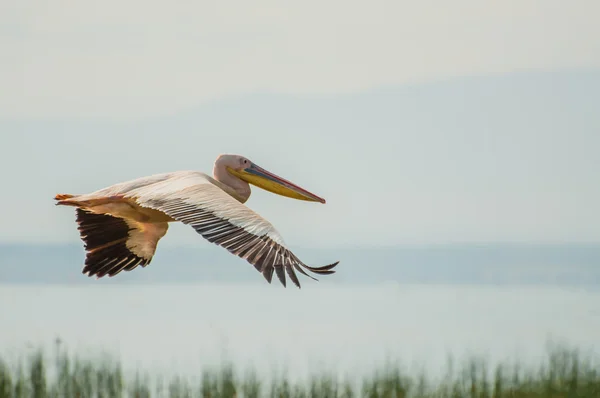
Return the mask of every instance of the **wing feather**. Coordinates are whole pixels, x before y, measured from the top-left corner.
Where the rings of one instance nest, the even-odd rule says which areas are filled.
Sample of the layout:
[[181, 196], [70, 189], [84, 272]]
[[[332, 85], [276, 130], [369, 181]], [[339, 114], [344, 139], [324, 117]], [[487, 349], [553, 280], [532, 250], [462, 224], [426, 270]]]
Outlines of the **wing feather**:
[[143, 186], [137, 186], [126, 191], [121, 190], [120, 194], [134, 199], [139, 205], [163, 212], [174, 219], [190, 226], [208, 241], [224, 248], [234, 255], [244, 259], [254, 266], [270, 284], [274, 272], [284, 287], [286, 285], [286, 273], [296, 286], [301, 287], [295, 270], [315, 280], [305, 270], [318, 274], [331, 274], [338, 262], [321, 267], [308, 266], [299, 260], [286, 246], [280, 234], [269, 222], [214, 184], [211, 178], [200, 172], [183, 172], [164, 179], [156, 179], [155, 183]]

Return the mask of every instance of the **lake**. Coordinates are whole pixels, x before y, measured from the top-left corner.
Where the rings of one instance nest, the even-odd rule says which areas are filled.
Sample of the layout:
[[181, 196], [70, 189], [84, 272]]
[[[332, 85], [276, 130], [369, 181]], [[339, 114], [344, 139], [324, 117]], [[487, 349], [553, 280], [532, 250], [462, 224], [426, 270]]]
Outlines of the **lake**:
[[38, 285], [0, 285], [0, 350], [10, 356], [23, 354], [27, 345], [51, 347], [58, 336], [70, 351], [87, 356], [107, 351], [121, 359], [126, 369], [195, 374], [205, 365], [219, 364], [222, 359], [231, 359], [240, 368], [252, 365], [271, 374], [273, 370], [288, 369], [290, 377], [301, 377], [317, 370], [332, 367], [344, 373], [367, 372], [387, 358], [397, 359], [408, 366], [425, 366], [433, 372], [445, 366], [448, 353], [460, 357], [471, 354], [480, 354], [494, 361], [520, 359], [537, 363], [550, 341], [565, 342], [585, 350], [600, 352], [600, 292], [576, 288], [512, 286], [424, 285], [402, 285], [393, 283], [363, 286], [332, 286], [323, 283], [304, 283], [303, 289], [238, 284], [207, 285], [112, 285], [80, 286]]

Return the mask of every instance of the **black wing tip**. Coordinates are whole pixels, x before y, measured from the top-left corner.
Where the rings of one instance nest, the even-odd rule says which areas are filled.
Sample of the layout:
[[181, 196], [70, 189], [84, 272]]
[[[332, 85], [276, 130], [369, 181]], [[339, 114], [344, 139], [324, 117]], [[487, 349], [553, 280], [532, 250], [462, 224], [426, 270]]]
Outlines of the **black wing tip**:
[[[332, 269], [339, 264], [339, 261], [320, 267], [311, 267], [306, 265], [299, 261], [297, 264], [282, 266], [284, 267], [278, 266], [270, 267], [276, 270], [285, 269], [285, 270], [295, 286], [299, 289], [301, 289], [301, 284], [293, 268], [296, 268], [299, 272], [317, 282], [319, 282], [318, 279], [306, 273], [302, 268], [304, 268], [316, 274], [323, 275], [327, 275], [334, 274], [336, 271]], [[284, 270], [278, 273], [278, 278], [285, 289], [287, 286], [286, 279]], [[268, 278], [263, 271], [265, 278], [271, 285], [271, 282], [273, 270], [272, 269], [269, 275], [271, 278]]]
[[150, 263], [152, 259], [143, 258], [131, 252], [124, 243], [120, 243], [95, 252], [87, 250], [85, 263], [82, 272], [85, 275], [99, 279], [107, 276], [111, 278], [123, 271], [131, 271], [140, 266], [145, 267]]
[[81, 273], [89, 277], [93, 277], [97, 280], [105, 277], [112, 278], [124, 271], [128, 272], [133, 270], [139, 266], [146, 267], [151, 261], [131, 253], [125, 257], [121, 256], [112, 261], [108, 258], [98, 261], [93, 261], [87, 260]]
[[336, 271], [332, 269], [334, 268], [339, 264], [339, 261], [323, 266], [319, 267], [313, 267], [302, 264], [304, 267], [314, 273], [323, 275], [332, 274], [336, 272]]

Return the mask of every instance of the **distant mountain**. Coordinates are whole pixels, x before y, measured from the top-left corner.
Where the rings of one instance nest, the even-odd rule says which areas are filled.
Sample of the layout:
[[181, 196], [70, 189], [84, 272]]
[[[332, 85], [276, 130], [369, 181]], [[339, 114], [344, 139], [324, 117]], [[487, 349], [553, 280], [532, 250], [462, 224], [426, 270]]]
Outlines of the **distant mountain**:
[[[600, 70], [549, 72], [533, 71], [496, 76], [466, 77], [328, 96], [295, 96], [271, 93], [258, 93], [200, 104], [185, 111], [130, 121], [84, 120], [75, 115], [65, 120], [0, 120], [1, 136], [10, 138], [0, 159], [4, 185], [19, 193], [0, 197], [1, 208], [14, 210], [5, 212], [0, 227], [0, 241], [72, 242], [76, 237], [71, 212], [53, 207], [52, 197], [59, 192], [78, 193], [92, 191], [124, 180], [172, 170], [195, 169], [210, 172], [217, 153], [240, 152], [260, 164], [328, 199], [328, 206], [300, 206], [255, 188], [249, 206], [274, 223], [287, 241], [306, 246], [361, 245], [402, 242], [507, 241], [600, 241], [598, 229], [600, 222], [598, 179], [600, 136]], [[186, 228], [172, 228], [166, 238], [183, 245], [196, 244], [198, 236]], [[24, 211], [36, 225], [24, 221]]]
[[[306, 262], [318, 265], [341, 259], [336, 275], [321, 277], [322, 283], [333, 284], [398, 283], [499, 284], [551, 284], [600, 288], [600, 245], [497, 245], [455, 245], [411, 247], [322, 249], [296, 249], [296, 253]], [[0, 283], [51, 283], [56, 284], [109, 283], [242, 283], [261, 284], [266, 283], [251, 265], [219, 248], [164, 247], [159, 250], [152, 263], [145, 270], [140, 267], [131, 272], [124, 272], [113, 278], [93, 279], [81, 274], [84, 253], [82, 247], [75, 245], [0, 245]], [[314, 283], [306, 278], [304, 283]]]

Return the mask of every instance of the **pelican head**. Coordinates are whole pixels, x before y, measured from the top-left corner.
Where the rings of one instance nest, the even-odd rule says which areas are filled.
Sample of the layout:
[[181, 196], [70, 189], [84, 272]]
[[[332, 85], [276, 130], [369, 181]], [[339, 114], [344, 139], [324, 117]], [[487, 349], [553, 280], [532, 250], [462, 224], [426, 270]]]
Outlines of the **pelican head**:
[[217, 160], [215, 167], [223, 167], [232, 175], [248, 183], [273, 193], [283, 196], [299, 200], [315, 202], [326, 203], [324, 199], [304, 189], [295, 184], [264, 169], [245, 157], [237, 155], [221, 155]]

